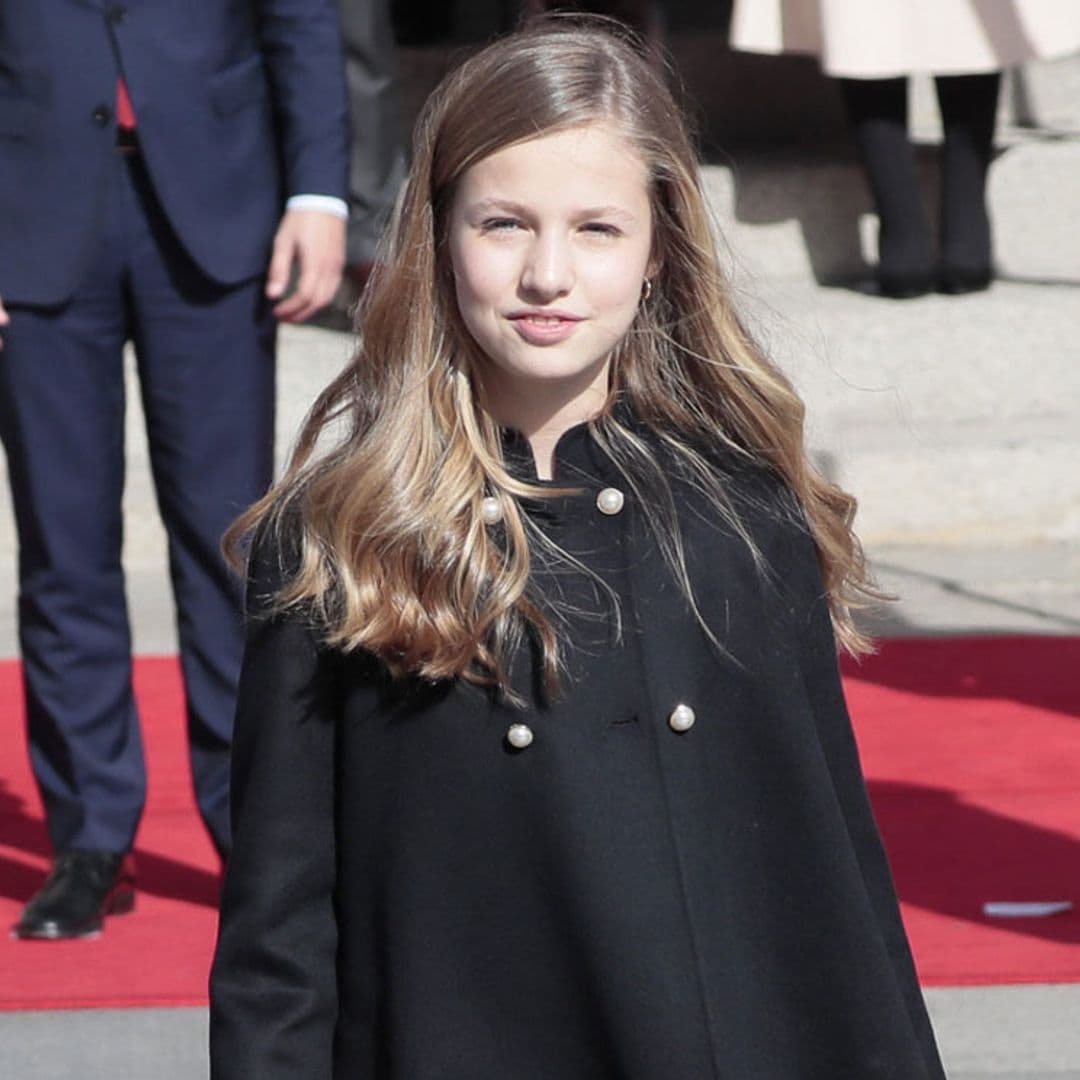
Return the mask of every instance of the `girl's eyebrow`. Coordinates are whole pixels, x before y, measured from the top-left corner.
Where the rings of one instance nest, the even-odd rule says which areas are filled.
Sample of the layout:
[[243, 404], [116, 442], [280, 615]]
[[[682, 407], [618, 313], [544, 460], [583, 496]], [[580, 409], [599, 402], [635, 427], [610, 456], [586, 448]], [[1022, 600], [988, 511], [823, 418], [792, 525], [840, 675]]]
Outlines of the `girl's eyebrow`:
[[[525, 217], [530, 216], [531, 212], [528, 207], [514, 201], [493, 197], [481, 199], [469, 206], [469, 213], [484, 213], [494, 211]], [[585, 208], [573, 214], [574, 220], [586, 220], [598, 218], [614, 218], [629, 222], [636, 222], [637, 216], [619, 206], [606, 205], [590, 208]]]
[[582, 210], [575, 216], [582, 220], [601, 218], [615, 218], [629, 223], [636, 222], [637, 216], [621, 207], [611, 205], [607, 205], [594, 208], [588, 208]]
[[524, 217], [527, 213], [527, 209], [522, 205], [513, 201], [490, 197], [480, 200], [470, 205], [469, 210], [473, 213], [480, 213], [492, 211], [498, 211]]

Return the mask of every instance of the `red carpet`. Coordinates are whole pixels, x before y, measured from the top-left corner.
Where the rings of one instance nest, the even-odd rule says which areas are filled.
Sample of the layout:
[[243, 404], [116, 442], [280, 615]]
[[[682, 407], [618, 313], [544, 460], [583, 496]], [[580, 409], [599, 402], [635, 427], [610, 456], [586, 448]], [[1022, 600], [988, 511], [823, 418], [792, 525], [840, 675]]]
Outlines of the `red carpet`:
[[141, 711], [149, 776], [148, 800], [136, 847], [139, 888], [135, 913], [108, 920], [106, 932], [99, 939], [73, 942], [26, 942], [10, 940], [7, 933], [25, 902], [40, 884], [50, 849], [26, 758], [18, 664], [0, 662], [0, 826], [0, 1008], [45, 1008], [204, 1004], [215, 927], [218, 878], [217, 859], [194, 808], [184, 742], [183, 700], [178, 665], [173, 658], [144, 658], [135, 665], [135, 685]]
[[[981, 913], [985, 901], [1080, 900], [1080, 638], [971, 638], [892, 641], [875, 657], [846, 669], [848, 691], [874, 802], [891, 857], [921, 976], [927, 985], [1080, 981], [1080, 910], [1040, 919], [989, 919]], [[27, 943], [0, 936], [0, 1009], [205, 1003], [206, 974], [212, 947], [217, 876], [214, 856], [193, 808], [183, 742], [182, 697], [174, 659], [139, 660], [135, 671], [150, 773], [150, 797], [137, 848], [140, 891], [135, 914], [110, 920], [101, 939], [72, 943]], [[0, 925], [9, 926], [39, 883], [47, 861], [47, 840], [26, 762], [17, 664], [0, 661], [0, 709], [7, 720], [0, 729]]]
[[[847, 691], [877, 817], [886, 841], [922, 981], [928, 985], [1080, 981], [1080, 638], [1013, 637], [897, 640], [885, 643], [882, 652], [859, 665], [846, 664]], [[1071, 900], [1077, 910], [1045, 918], [1004, 919], [984, 917], [981, 906], [988, 901], [1043, 901]]]

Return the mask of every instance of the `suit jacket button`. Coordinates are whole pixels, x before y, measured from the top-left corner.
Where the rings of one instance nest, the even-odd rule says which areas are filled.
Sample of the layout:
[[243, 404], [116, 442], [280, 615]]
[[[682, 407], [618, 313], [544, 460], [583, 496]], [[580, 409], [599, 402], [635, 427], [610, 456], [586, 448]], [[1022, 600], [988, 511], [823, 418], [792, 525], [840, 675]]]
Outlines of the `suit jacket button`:
[[506, 735], [507, 740], [512, 747], [519, 750], [527, 748], [533, 742], [534, 736], [530, 727], [524, 724], [517, 723], [510, 726]]
[[101, 127], [105, 126], [110, 122], [112, 115], [111, 109], [104, 105], [98, 105], [91, 114], [91, 117], [96, 124]]
[[119, 5], [113, 5], [108, 9], [107, 14], [108, 20], [114, 24], [120, 24], [126, 20], [128, 13], [126, 7]]
[[621, 511], [624, 505], [624, 494], [618, 489], [611, 486], [600, 491], [596, 499], [597, 508], [606, 515], [616, 515]]
[[694, 725], [696, 718], [694, 710], [687, 705], [680, 703], [673, 709], [668, 718], [668, 723], [671, 729], [677, 733], [683, 733], [687, 731]]

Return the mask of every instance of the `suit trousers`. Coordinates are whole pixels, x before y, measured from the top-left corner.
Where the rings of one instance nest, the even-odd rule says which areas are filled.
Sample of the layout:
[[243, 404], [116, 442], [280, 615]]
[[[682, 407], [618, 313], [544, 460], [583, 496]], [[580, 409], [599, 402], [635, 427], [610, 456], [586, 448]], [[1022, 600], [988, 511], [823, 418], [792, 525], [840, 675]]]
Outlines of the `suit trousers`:
[[131, 679], [131, 644], [121, 560], [125, 390], [123, 348], [133, 342], [157, 501], [168, 537], [169, 567], [176, 607], [192, 772], [199, 809], [219, 852], [229, 847], [228, 756], [242, 644], [241, 583], [219, 554], [220, 537], [232, 518], [265, 491], [273, 471], [275, 323], [259, 279], [228, 288], [212, 282], [193, 264], [163, 215], [141, 158], [118, 153], [101, 213], [97, 253], [73, 296], [59, 307], [13, 307], [0, 360], [0, 435], [6, 448], [19, 544], [19, 635], [23, 659], [30, 755], [55, 850], [86, 848], [122, 852], [131, 849], [145, 799], [145, 766]]
[[395, 73], [395, 42], [391, 21], [389, 0], [341, 0], [341, 8], [352, 142], [349, 173], [350, 218], [348, 227], [347, 260], [351, 266], [373, 261], [380, 236], [391, 215], [406, 172], [403, 131]]

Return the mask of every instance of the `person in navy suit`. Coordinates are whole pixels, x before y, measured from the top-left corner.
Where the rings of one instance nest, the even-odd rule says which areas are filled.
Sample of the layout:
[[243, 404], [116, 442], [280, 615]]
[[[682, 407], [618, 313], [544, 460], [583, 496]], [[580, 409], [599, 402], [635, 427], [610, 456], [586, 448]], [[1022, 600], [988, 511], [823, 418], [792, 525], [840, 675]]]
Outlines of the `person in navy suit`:
[[56, 856], [50, 874], [14, 929], [21, 938], [69, 938], [97, 933], [106, 915], [130, 909], [134, 901], [133, 844], [145, 797], [144, 761], [131, 683], [130, 638], [121, 565], [124, 407], [123, 346], [134, 344], [157, 498], [169, 540], [169, 568], [175, 596], [193, 778], [200, 811], [220, 855], [229, 852], [228, 753], [242, 642], [239, 585], [219, 554], [219, 539], [230, 521], [265, 490], [272, 476], [276, 321], [302, 321], [332, 299], [345, 262], [348, 123], [338, 0], [131, 0], [127, 5], [99, 0], [3, 0], [0, 43], [0, 432], [7, 456], [19, 543], [19, 623], [31, 758]]

